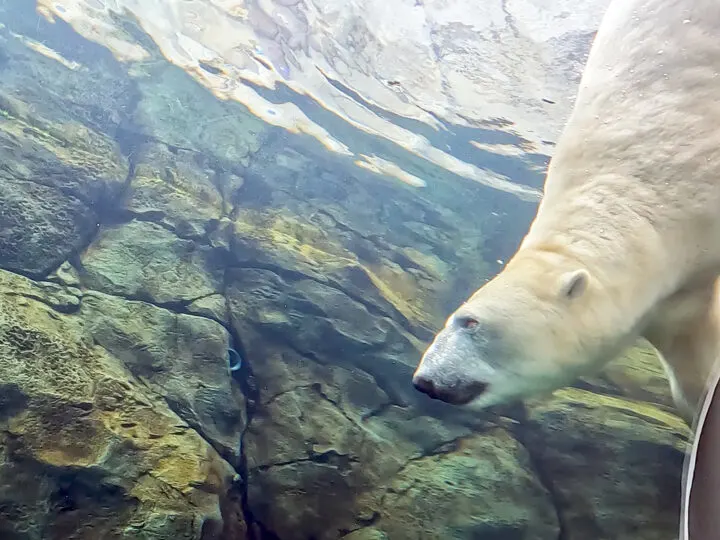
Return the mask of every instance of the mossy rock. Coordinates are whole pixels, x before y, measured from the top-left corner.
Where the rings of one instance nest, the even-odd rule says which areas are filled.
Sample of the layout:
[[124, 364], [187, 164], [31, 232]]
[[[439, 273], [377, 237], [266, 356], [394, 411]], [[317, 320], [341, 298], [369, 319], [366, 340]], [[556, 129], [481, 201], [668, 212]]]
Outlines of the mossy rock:
[[128, 174], [128, 166], [114, 142], [76, 123], [57, 125], [26, 113], [22, 101], [0, 98], [0, 153], [3, 169], [0, 173], [0, 265], [5, 268], [42, 278], [86, 244], [96, 232], [100, 214], [120, 193]]
[[626, 398], [632, 400], [650, 403], [663, 410], [673, 414], [677, 411], [671, 392], [668, 376], [657, 354], [650, 344], [640, 338], [635, 344], [609, 363], [599, 372], [589, 376], [580, 377], [574, 387], [602, 394]]
[[126, 224], [106, 228], [100, 231], [96, 240], [81, 256], [81, 282], [83, 286], [107, 293], [163, 304], [189, 302], [217, 293], [221, 288], [223, 272], [220, 262], [209, 246], [179, 237], [172, 232], [153, 222], [133, 221]]
[[141, 522], [158, 523], [156, 534], [146, 538], [199, 537], [202, 521], [220, 521], [219, 499], [229, 487], [234, 471], [202, 437], [175, 413], [161, 395], [154, 393], [141, 378], [131, 373], [121, 359], [96, 344], [87, 327], [88, 319], [76, 310], [71, 315], [54, 309], [74, 303], [61, 300], [78, 294], [54, 284], [37, 284], [26, 278], [0, 271], [0, 482], [0, 532], [9, 538], [90, 540], [97, 537], [122, 538], [125, 530]]
[[125, 208], [133, 215], [162, 225], [183, 237], [203, 241], [218, 225], [219, 221], [232, 210], [234, 193], [242, 186], [242, 179], [234, 175], [221, 173], [204, 163], [201, 155], [185, 150], [176, 149], [172, 151], [165, 145], [157, 143], [148, 143], [139, 150], [135, 162], [135, 172], [126, 197]]
[[487, 433], [466, 438], [457, 444], [457, 448], [448, 452], [413, 460], [391, 481], [383, 498], [382, 509], [374, 527], [384, 532], [388, 538], [403, 540], [429, 540], [438, 538], [458, 540], [485, 538], [524, 540], [553, 540], [558, 537], [559, 525], [551, 497], [535, 476], [527, 451], [505, 431], [497, 429]]
[[365, 300], [428, 339], [432, 336], [431, 329], [438, 326], [444, 315], [440, 311], [436, 284], [423, 276], [407, 271], [391, 260], [380, 258], [373, 264], [363, 264], [354, 252], [346, 248], [336, 229], [331, 228], [324, 229], [283, 211], [262, 212], [253, 210], [242, 210], [234, 222], [232, 247], [233, 254], [241, 263], [271, 265], [289, 273], [302, 273], [318, 281], [334, 285], [356, 298]]
[[588, 538], [625, 538], [637, 540], [661, 540], [676, 534], [678, 527], [678, 513], [683, 459], [688, 448], [689, 428], [681, 419], [650, 404], [574, 389], [562, 389], [549, 400], [538, 400], [531, 404], [529, 421], [523, 429], [528, 447], [532, 449], [538, 468], [552, 485], [558, 510], [564, 525], [565, 537], [569, 540], [584, 540]]
[[199, 432], [225, 458], [234, 465], [240, 462], [240, 440], [245, 424], [244, 396], [232, 378], [228, 365], [229, 335], [223, 326], [214, 320], [186, 314], [180, 314], [142, 302], [135, 302], [95, 292], [85, 295], [79, 314], [85, 321], [85, 328], [94, 341], [119, 359], [127, 370], [167, 403], [171, 410]]

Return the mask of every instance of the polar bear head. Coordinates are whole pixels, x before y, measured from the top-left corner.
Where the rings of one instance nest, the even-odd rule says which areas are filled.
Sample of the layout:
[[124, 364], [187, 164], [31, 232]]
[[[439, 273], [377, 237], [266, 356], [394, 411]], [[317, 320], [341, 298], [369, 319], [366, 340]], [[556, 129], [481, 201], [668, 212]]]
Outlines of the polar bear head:
[[631, 317], [623, 316], [623, 307], [627, 302], [618, 300], [616, 295], [579, 262], [557, 252], [530, 249], [519, 252], [501, 273], [478, 290], [451, 315], [423, 356], [413, 376], [413, 383], [417, 389], [434, 398], [453, 404], [480, 408], [507, 403], [560, 388], [571, 383], [580, 375], [596, 371], [631, 343], [638, 336]]

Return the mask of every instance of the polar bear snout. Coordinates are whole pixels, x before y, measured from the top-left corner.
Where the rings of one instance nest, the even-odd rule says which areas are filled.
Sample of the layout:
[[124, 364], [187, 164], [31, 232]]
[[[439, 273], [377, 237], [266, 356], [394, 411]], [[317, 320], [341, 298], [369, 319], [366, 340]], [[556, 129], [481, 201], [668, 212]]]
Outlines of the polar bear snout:
[[489, 360], [500, 341], [499, 335], [494, 329], [494, 324], [477, 315], [470, 314], [468, 309], [463, 309], [451, 316], [443, 330], [439, 332], [424, 354], [413, 375], [412, 382], [414, 387], [431, 398], [455, 405], [466, 405], [488, 393], [488, 389], [496, 382], [496, 371]]
[[452, 384], [447, 384], [440, 380], [436, 380], [427, 375], [417, 374], [413, 377], [413, 384], [416, 389], [434, 399], [439, 400], [454, 405], [464, 405], [469, 403], [481, 395], [487, 389], [488, 384], [483, 382], [477, 381], [465, 383], [458, 381]]

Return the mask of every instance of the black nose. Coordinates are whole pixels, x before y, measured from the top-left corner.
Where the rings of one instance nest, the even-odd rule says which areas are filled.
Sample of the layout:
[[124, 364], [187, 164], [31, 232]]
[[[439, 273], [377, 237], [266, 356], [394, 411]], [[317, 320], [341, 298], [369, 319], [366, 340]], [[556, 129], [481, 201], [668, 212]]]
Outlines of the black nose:
[[432, 398], [436, 398], [435, 390], [434, 386], [433, 381], [425, 377], [421, 376], [415, 376], [412, 381], [415, 388], [419, 391], [426, 394]]
[[436, 385], [433, 380], [424, 376], [418, 375], [412, 379], [414, 387], [419, 391], [426, 394], [431, 398], [455, 405], [463, 405], [468, 403], [487, 390], [488, 384], [483, 382], [476, 381], [465, 384], [458, 383], [449, 387], [441, 385]]

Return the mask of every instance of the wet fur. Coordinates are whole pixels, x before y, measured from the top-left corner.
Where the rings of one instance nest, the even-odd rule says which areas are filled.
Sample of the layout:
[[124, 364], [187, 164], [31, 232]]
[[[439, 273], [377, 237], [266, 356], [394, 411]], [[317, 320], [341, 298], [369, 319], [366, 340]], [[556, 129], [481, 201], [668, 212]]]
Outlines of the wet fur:
[[[463, 381], [488, 376], [497, 383], [470, 403], [480, 408], [568, 385], [577, 375], [597, 370], [640, 337], [648, 339], [658, 351], [666, 367], [679, 412], [690, 420], [705, 390], [706, 379], [720, 352], [717, 277], [720, 273], [720, 53], [720, 3], [716, 0], [614, 0], [606, 13], [592, 47], [573, 110], [549, 166], [543, 199], [530, 229], [515, 256], [498, 276], [480, 289], [450, 317], [415, 372], [449, 388], [462, 388]], [[494, 326], [502, 324], [506, 351], [520, 347], [506, 358], [491, 357], [479, 338], [457, 322], [467, 315]], [[581, 269], [589, 274], [584, 292], [569, 302], [562, 296], [563, 276]]]

